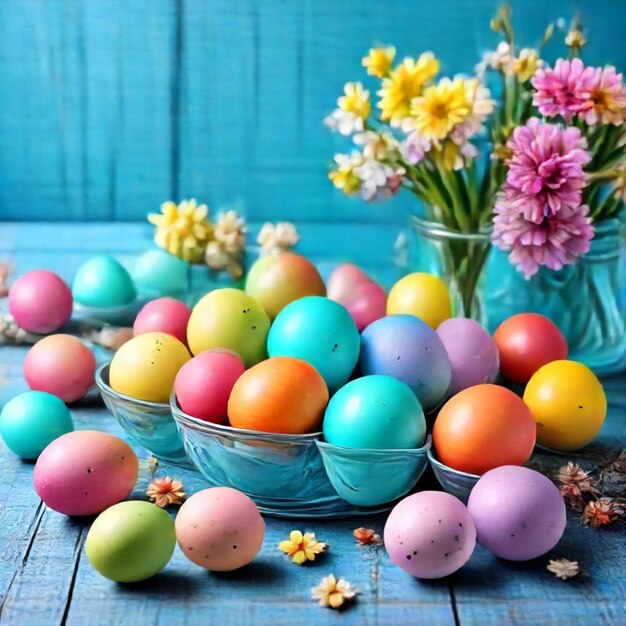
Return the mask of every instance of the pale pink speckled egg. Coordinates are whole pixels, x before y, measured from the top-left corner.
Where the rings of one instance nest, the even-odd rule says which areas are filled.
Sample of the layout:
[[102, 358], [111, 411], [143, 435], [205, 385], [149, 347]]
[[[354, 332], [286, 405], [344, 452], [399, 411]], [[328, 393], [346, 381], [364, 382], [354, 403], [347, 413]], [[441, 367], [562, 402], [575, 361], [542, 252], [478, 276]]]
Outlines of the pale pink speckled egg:
[[175, 522], [177, 540], [184, 554], [193, 562], [211, 571], [231, 571], [249, 564], [261, 549], [265, 531], [265, 524], [254, 502], [247, 496], [241, 492], [228, 487], [215, 487], [197, 492], [184, 503], [177, 514]]
[[413, 576], [426, 579], [442, 578], [451, 574], [463, 566], [469, 559], [475, 547], [476, 541], [476, 530], [472, 519], [465, 505], [451, 494], [435, 491], [425, 491], [408, 496], [395, 506], [388, 517], [384, 530], [384, 543], [392, 562]]
[[172, 335], [186, 345], [187, 325], [192, 311], [182, 301], [167, 297], [163, 297], [148, 302], [141, 310], [137, 316], [133, 328], [134, 336], [144, 333], [156, 331], [166, 333]]
[[123, 500], [129, 495], [136, 483], [138, 475], [138, 461], [136, 455], [128, 444], [119, 438], [104, 432], [88, 430], [78, 430], [61, 436], [48, 445], [39, 456], [33, 472], [34, 485], [38, 495], [49, 508], [66, 515], [73, 516], [94, 515]]
[[9, 310], [17, 325], [26, 330], [33, 333], [43, 334], [55, 332], [65, 325], [71, 316], [73, 300], [71, 290], [61, 278], [52, 272], [45, 270], [34, 270], [19, 277], [12, 286], [9, 293]]

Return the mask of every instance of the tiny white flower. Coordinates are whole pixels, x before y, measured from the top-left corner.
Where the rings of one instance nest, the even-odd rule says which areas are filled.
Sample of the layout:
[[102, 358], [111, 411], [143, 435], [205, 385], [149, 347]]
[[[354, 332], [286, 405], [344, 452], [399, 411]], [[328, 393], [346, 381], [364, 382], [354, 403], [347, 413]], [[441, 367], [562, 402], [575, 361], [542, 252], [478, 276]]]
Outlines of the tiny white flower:
[[360, 132], [364, 130], [364, 122], [362, 117], [350, 111], [346, 111], [340, 108], [336, 109], [324, 119], [324, 124], [333, 131], [337, 131], [344, 136], [349, 136], [356, 132]]
[[267, 221], [261, 229], [257, 238], [257, 242], [261, 247], [263, 254], [279, 249], [286, 250], [292, 248], [298, 243], [300, 238], [295, 225], [289, 222], [279, 222], [275, 225]]
[[414, 165], [420, 162], [431, 148], [431, 141], [420, 136], [417, 132], [412, 131], [400, 145], [400, 152], [404, 160], [410, 164]]

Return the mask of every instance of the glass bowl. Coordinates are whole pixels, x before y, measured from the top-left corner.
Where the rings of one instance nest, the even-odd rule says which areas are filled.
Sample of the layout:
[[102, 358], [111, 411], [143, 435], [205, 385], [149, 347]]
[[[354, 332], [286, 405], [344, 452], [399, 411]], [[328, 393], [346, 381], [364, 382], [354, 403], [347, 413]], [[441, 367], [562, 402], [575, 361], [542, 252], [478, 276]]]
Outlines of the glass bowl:
[[375, 506], [394, 501], [408, 493], [416, 484], [428, 465], [427, 453], [431, 446], [431, 439], [429, 435], [424, 446], [418, 449], [381, 450], [375, 449], [351, 449], [334, 445], [327, 442], [316, 441], [328, 476], [332, 485], [340, 496], [346, 501], [359, 506]]
[[480, 476], [456, 470], [445, 465], [437, 459], [433, 450], [429, 449], [427, 453], [429, 462], [438, 481], [444, 490], [454, 496], [467, 503], [470, 493]]
[[157, 458], [171, 463], [188, 467], [192, 467], [186, 455], [183, 443], [179, 435], [175, 420], [173, 418], [169, 404], [143, 401], [118, 393], [109, 386], [109, 363], [105, 363], [97, 369], [95, 379], [99, 390], [105, 404], [122, 427], [134, 441], [149, 451]]

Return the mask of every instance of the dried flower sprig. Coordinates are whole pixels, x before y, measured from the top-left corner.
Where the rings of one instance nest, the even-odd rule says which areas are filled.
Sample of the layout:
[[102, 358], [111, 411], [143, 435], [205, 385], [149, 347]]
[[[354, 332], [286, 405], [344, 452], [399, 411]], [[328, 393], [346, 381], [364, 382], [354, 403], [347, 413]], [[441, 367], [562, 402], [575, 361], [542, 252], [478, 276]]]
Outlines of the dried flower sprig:
[[378, 546], [383, 544], [381, 536], [373, 529], [367, 529], [363, 527], [359, 527], [353, 531], [353, 535], [357, 541], [356, 542], [359, 547], [362, 547], [367, 545]]
[[353, 601], [358, 593], [358, 590], [347, 581], [341, 578], [337, 580], [332, 574], [323, 578], [321, 582], [311, 590], [312, 599], [317, 600], [320, 606], [333, 609], [338, 609], [343, 606], [346, 602]]
[[162, 509], [169, 505], [181, 505], [187, 495], [183, 490], [182, 482], [174, 480], [169, 477], [163, 478], [154, 478], [146, 490], [147, 497]]
[[307, 561], [314, 561], [316, 556], [325, 552], [328, 547], [326, 543], [317, 540], [315, 534], [310, 532], [303, 534], [300, 530], [295, 530], [290, 533], [289, 540], [282, 541], [279, 545], [278, 549], [288, 555], [296, 565], [301, 565]]
[[262, 227], [257, 237], [257, 242], [261, 247], [261, 255], [266, 255], [276, 251], [288, 250], [296, 246], [300, 239], [299, 234], [294, 224], [290, 222], [277, 222], [275, 225], [267, 221]]
[[23, 345], [34, 345], [42, 336], [30, 333], [18, 326], [10, 315], [6, 314], [7, 315], [0, 315], [0, 344]]
[[592, 527], [596, 528], [614, 523], [623, 515], [625, 511], [621, 504], [609, 498], [599, 498], [601, 499], [591, 501], [586, 504], [581, 517], [582, 521]]
[[10, 262], [6, 261], [7, 262], [0, 262], [0, 298], [6, 297], [9, 293], [8, 280], [12, 270], [12, 266]]
[[246, 239], [245, 241], [246, 228], [245, 221], [234, 209], [225, 212], [219, 213], [214, 227], [213, 238], [207, 245], [205, 253], [205, 261], [209, 268], [218, 271], [227, 271], [235, 281], [243, 275], [243, 269]]
[[86, 325], [81, 328], [81, 335], [88, 340], [94, 343], [110, 350], [116, 351], [126, 342], [133, 338], [133, 329], [130, 327], [105, 327], [98, 329]]
[[571, 561], [564, 558], [554, 560], [549, 560], [549, 564], [546, 568], [549, 572], [553, 573], [556, 577], [562, 580], [567, 580], [578, 575], [580, 572], [580, 568], [577, 561]]

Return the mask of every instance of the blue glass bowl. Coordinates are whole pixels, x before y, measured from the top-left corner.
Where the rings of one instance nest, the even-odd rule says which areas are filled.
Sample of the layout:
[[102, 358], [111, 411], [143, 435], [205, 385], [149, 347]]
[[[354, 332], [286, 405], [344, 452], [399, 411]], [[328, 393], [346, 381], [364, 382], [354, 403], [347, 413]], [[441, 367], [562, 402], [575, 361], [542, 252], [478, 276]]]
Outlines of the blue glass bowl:
[[429, 449], [427, 453], [429, 462], [438, 481], [444, 490], [448, 493], [457, 497], [465, 503], [467, 503], [470, 493], [480, 476], [456, 470], [445, 465], [436, 458], [433, 450]]
[[122, 427], [135, 442], [149, 451], [160, 460], [187, 467], [192, 467], [186, 455], [183, 443], [178, 433], [176, 423], [172, 416], [169, 404], [143, 401], [118, 393], [109, 386], [109, 362], [97, 368], [95, 380], [105, 404]]
[[351, 449], [334, 445], [327, 442], [316, 441], [328, 476], [335, 490], [344, 500], [359, 506], [375, 506], [392, 502], [408, 493], [416, 484], [428, 465], [427, 453], [431, 446], [431, 437], [429, 436], [424, 446], [418, 449], [381, 450], [373, 449]]

